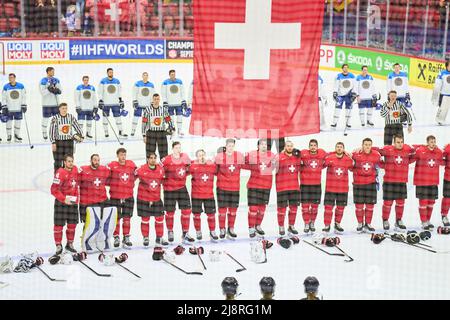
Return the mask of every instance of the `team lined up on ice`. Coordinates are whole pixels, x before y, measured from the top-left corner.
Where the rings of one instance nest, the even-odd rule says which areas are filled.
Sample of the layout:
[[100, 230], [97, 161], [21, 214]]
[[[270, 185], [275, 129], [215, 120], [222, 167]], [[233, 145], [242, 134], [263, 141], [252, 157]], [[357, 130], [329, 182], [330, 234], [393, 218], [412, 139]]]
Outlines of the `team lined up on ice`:
[[[81, 84], [77, 86], [74, 95], [75, 105], [78, 119], [82, 128], [86, 122], [86, 138], [92, 138], [92, 121], [99, 120], [98, 109], [102, 110], [102, 121], [105, 137], [109, 137], [108, 126], [108, 118], [112, 112], [120, 137], [127, 137], [122, 128], [122, 116], [129, 114], [125, 109], [125, 103], [122, 98], [122, 86], [120, 80], [114, 77], [113, 68], [107, 68], [107, 77], [101, 80], [97, 89], [89, 82], [89, 76], [83, 76]], [[17, 143], [22, 141], [20, 134], [22, 117], [27, 111], [27, 99], [25, 86], [21, 83], [17, 82], [15, 74], [10, 73], [8, 83], [3, 86], [1, 106], [1, 121], [6, 123], [7, 141], [11, 142], [13, 137], [12, 128], [14, 120], [14, 138]], [[193, 84], [190, 85], [187, 100], [185, 96], [185, 91], [183, 81], [176, 78], [176, 70], [169, 70], [169, 77], [161, 85], [161, 94], [163, 106], [167, 108], [171, 116], [177, 115], [177, 122], [178, 136], [183, 137], [182, 127], [183, 115], [187, 116], [191, 112]], [[55, 71], [53, 67], [46, 68], [47, 76], [41, 80], [39, 87], [42, 98], [42, 133], [44, 140], [48, 140], [48, 125], [50, 118], [58, 113], [58, 107], [60, 103], [60, 96], [63, 90], [60, 80], [55, 77]], [[131, 136], [134, 136], [140, 118], [144, 109], [151, 105], [153, 95], [155, 91], [155, 85], [149, 81], [149, 73], [144, 72], [141, 80], [137, 81], [132, 88], [133, 106], [134, 111], [132, 122]]]
[[[331, 126], [332, 129], [336, 129], [342, 109], [345, 104], [345, 111], [346, 127], [351, 129], [350, 121], [353, 102], [358, 104], [361, 126], [373, 126], [372, 118], [374, 109], [379, 109], [378, 100], [381, 100], [381, 94], [375, 89], [374, 79], [370, 74], [367, 66], [362, 67], [362, 73], [356, 76], [348, 70], [348, 64], [342, 65], [342, 72], [337, 75], [334, 82], [333, 98], [335, 102], [335, 109]], [[432, 105], [437, 107], [436, 122], [440, 125], [444, 125], [450, 105], [450, 68], [449, 61], [445, 62], [446, 69], [442, 70], [436, 78], [431, 101]], [[393, 91], [397, 91], [397, 100], [404, 104], [407, 108], [413, 108], [409, 91], [408, 73], [401, 71], [401, 67], [397, 62], [392, 72], [387, 76], [387, 92]], [[321, 124], [321, 129], [326, 128], [326, 122], [324, 116], [324, 106], [328, 104], [323, 80], [319, 75], [319, 105]]]
[[[64, 167], [57, 170], [51, 190], [55, 198], [55, 240], [58, 251], [62, 250], [62, 230], [67, 221], [67, 248], [71, 249], [79, 213], [84, 224], [83, 248], [97, 246], [88, 242], [98, 230], [97, 222], [102, 220], [101, 215], [107, 220], [105, 229], [114, 237], [114, 247], [120, 246], [120, 221], [122, 221], [123, 247], [130, 247], [130, 222], [135, 206], [133, 191], [137, 178], [139, 182], [137, 197], [137, 212], [141, 219], [141, 230], [145, 247], [149, 245], [149, 217], [155, 216], [156, 244], [167, 244], [162, 238], [165, 224], [169, 242], [174, 241], [174, 219], [177, 203], [181, 214], [182, 240], [190, 242], [195, 240], [189, 235], [191, 212], [198, 240], [202, 239], [200, 214], [206, 212], [211, 239], [216, 241], [216, 205], [217, 201], [220, 238], [236, 238], [234, 227], [240, 200], [240, 170], [250, 170], [251, 174], [247, 185], [249, 237], [265, 235], [262, 225], [271, 192], [274, 172], [277, 198], [277, 218], [280, 237], [285, 235], [285, 219], [288, 214], [288, 233], [292, 235], [299, 234], [295, 227], [298, 207], [301, 206], [305, 233], [315, 232], [315, 224], [322, 195], [322, 170], [327, 169], [324, 202], [324, 232], [330, 232], [334, 208], [335, 232], [344, 232], [340, 224], [348, 201], [349, 183], [349, 172], [353, 171], [353, 195], [358, 232], [375, 232], [371, 225], [379, 187], [378, 174], [379, 168], [384, 169], [382, 218], [384, 229], [388, 231], [390, 211], [395, 201], [396, 229], [406, 230], [402, 219], [407, 193], [408, 172], [410, 164], [415, 162], [414, 183], [419, 204], [418, 210], [423, 229], [431, 231], [434, 227], [430, 222], [434, 203], [438, 198], [439, 174], [440, 166], [445, 166], [441, 212], [443, 225], [450, 226], [447, 217], [450, 205], [450, 144], [443, 151], [437, 147], [435, 137], [429, 135], [425, 145], [409, 146], [403, 143], [403, 136], [395, 136], [392, 145], [379, 148], [373, 147], [371, 139], [364, 139], [361, 147], [351, 154], [345, 151], [343, 143], [337, 142], [334, 152], [327, 152], [319, 148], [317, 140], [310, 140], [308, 149], [301, 150], [295, 149], [292, 141], [287, 141], [284, 150], [277, 155], [268, 150], [266, 140], [262, 139], [258, 141], [257, 149], [246, 154], [235, 151], [235, 140], [227, 139], [225, 147], [220, 147], [214, 160], [207, 160], [204, 150], [198, 150], [194, 162], [181, 149], [180, 142], [173, 142], [172, 153], [158, 162], [155, 152], [147, 154], [147, 163], [138, 168], [134, 162], [126, 159], [126, 150], [122, 148], [117, 151], [118, 160], [101, 167], [99, 155], [92, 155], [90, 165], [83, 166], [79, 172], [73, 165], [73, 156], [65, 156]], [[192, 175], [191, 194], [187, 191], [186, 180], [188, 175]], [[108, 239], [102, 238], [102, 247], [109, 247]], [[216, 177], [216, 187], [214, 192], [214, 177]], [[106, 186], [109, 186], [109, 201]]]

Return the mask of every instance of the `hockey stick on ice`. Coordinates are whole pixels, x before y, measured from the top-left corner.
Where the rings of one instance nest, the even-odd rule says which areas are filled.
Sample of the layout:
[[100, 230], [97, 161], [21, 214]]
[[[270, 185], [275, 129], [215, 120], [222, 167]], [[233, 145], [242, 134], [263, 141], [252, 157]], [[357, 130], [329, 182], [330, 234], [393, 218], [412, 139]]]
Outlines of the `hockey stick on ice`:
[[120, 145], [123, 145], [124, 144], [123, 141], [120, 140], [116, 132], [109, 119], [109, 116], [106, 116], [104, 112], [103, 114], [103, 117], [106, 117], [107, 121], [113, 132], [116, 138]]
[[344, 254], [340, 253], [332, 253], [325, 250], [314, 244], [303, 239], [302, 241], [319, 250], [327, 254], [327, 255], [334, 256], [345, 256]]
[[123, 264], [117, 263], [116, 264], [124, 269], [135, 276], [136, 277], [140, 279], [141, 279], [141, 277], [127, 268], [122, 265]]
[[171, 262], [170, 262], [164, 258], [162, 260], [169, 264], [175, 268], [181, 271], [186, 274], [191, 275], [203, 275], [203, 273], [199, 272], [190, 272], [186, 271], [183, 269], [177, 266]]
[[346, 262], [351, 262], [355, 260], [351, 257], [345, 252], [337, 245], [334, 246], [345, 255], [348, 259], [349, 260], [343, 260]]
[[200, 255], [199, 251], [194, 245], [195, 252], [196, 250], [197, 255], [199, 258], [201, 262], [204, 269], [204, 270], [208, 270], [207, 269], [203, 260]]
[[31, 144], [30, 136], [29, 132], [28, 125], [25, 113], [23, 113], [24, 120], [27, 134], [28, 142], [31, 150], [32, 149], [34, 148], [34, 145]]
[[[405, 244], [410, 246], [425, 250], [434, 253], [438, 253], [438, 251], [421, 246], [419, 246], [416, 244], [409, 243], [405, 241], [395, 240], [397, 239], [392, 238], [392, 235], [388, 233], [385, 233], [385, 235], [389, 237], [392, 241]], [[440, 252], [443, 253], [445, 252]]]
[[41, 266], [35, 265], [39, 271], [40, 270], [50, 281], [61, 282], [66, 282], [66, 280], [62, 279], [56, 279], [51, 277], [44, 271], [39, 267]]
[[241, 268], [236, 270], [236, 272], [241, 272], [247, 270], [243, 265], [232, 256], [228, 253], [224, 251], [224, 253], [228, 256], [239, 265], [243, 268]]
[[78, 259], [73, 259], [76, 261], [80, 262], [82, 264], [96, 275], [102, 277], [111, 277], [111, 274], [101, 274], [96, 271], [82, 261]]

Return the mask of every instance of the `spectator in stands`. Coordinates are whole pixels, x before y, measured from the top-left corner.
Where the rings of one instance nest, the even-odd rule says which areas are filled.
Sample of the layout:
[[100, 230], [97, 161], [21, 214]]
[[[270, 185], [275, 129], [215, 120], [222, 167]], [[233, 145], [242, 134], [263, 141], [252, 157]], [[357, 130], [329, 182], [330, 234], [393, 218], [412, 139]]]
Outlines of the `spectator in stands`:
[[439, 22], [439, 26], [440, 30], [444, 30], [446, 21], [447, 9], [447, 8], [449, 5], [449, 1], [447, 0], [439, 0], [439, 2], [438, 9], [440, 18]]
[[68, 32], [68, 36], [74, 36], [74, 34], [76, 27], [76, 8], [74, 5], [70, 5], [72, 6], [67, 7], [67, 11], [66, 15], [63, 19], [63, 22], [65, 22], [67, 27]]
[[82, 33], [84, 36], [89, 35], [93, 35], [94, 21], [90, 15], [90, 14], [87, 10], [84, 14], [83, 18], [81, 23]]

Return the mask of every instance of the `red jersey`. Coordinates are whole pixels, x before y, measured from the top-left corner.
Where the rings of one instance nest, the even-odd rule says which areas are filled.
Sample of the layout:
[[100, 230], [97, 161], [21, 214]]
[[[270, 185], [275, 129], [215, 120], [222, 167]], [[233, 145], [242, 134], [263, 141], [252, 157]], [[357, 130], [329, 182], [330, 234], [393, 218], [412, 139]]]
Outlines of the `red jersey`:
[[280, 152], [277, 157], [278, 170], [276, 174], [276, 188], [277, 192], [287, 191], [298, 190], [300, 189], [299, 184], [299, 175], [301, 163], [300, 157], [298, 157], [293, 155], [289, 156], [283, 152]]
[[110, 195], [111, 199], [125, 199], [133, 197], [133, 191], [135, 183], [135, 171], [137, 167], [134, 162], [130, 160], [126, 160], [125, 164], [121, 165], [118, 161], [114, 161], [109, 164], [108, 167], [110, 170], [109, 187], [110, 185]]
[[251, 174], [247, 186], [248, 189], [265, 189], [270, 190], [273, 182], [272, 173], [274, 166], [275, 155], [270, 151], [265, 152], [267, 153], [262, 153], [258, 151], [252, 151], [246, 155], [245, 160], [245, 169], [250, 170]]
[[208, 160], [205, 164], [201, 164], [197, 161], [195, 161], [190, 165], [189, 171], [192, 177], [191, 183], [192, 185], [192, 199], [210, 199], [214, 198], [213, 188], [214, 186], [214, 178], [216, 171], [216, 164], [212, 161]]
[[416, 150], [414, 157], [416, 161], [416, 164], [414, 174], [414, 179], [413, 183], [417, 186], [430, 186], [439, 185], [439, 175], [440, 165], [444, 165], [443, 158], [443, 152], [437, 147], [431, 151], [427, 146], [419, 146]]
[[147, 164], [143, 164], [140, 168], [136, 170], [136, 176], [139, 180], [138, 192], [137, 197], [139, 200], [151, 202], [156, 202], [161, 200], [161, 186], [163, 182], [165, 172], [162, 166], [157, 164], [153, 170]]
[[385, 174], [383, 180], [384, 182], [395, 183], [408, 183], [409, 165], [414, 162], [414, 151], [408, 144], [404, 144], [402, 149], [398, 150], [392, 145], [385, 146], [381, 149], [378, 150], [383, 157], [384, 157], [384, 161], [382, 165], [385, 171]]
[[80, 191], [80, 204], [84, 205], [88, 205], [102, 202], [108, 199], [106, 190], [106, 186], [108, 178], [110, 174], [110, 170], [105, 166], [100, 166], [96, 169], [94, 169], [90, 166], [81, 166], [79, 171]]
[[444, 180], [449, 181], [450, 181], [450, 144], [447, 144], [443, 152], [443, 155], [445, 163], [445, 169]]
[[79, 180], [78, 170], [76, 166], [74, 166], [71, 171], [67, 171], [67, 170], [63, 168], [59, 168], [56, 172], [51, 187], [51, 193], [60, 203], [65, 203], [66, 196], [70, 196], [78, 198], [79, 192], [78, 194]]
[[321, 185], [321, 175], [325, 158], [327, 154], [323, 149], [318, 149], [316, 153], [312, 154], [309, 150], [302, 150], [300, 155], [301, 157], [301, 163], [300, 180], [302, 185]]
[[164, 186], [164, 190], [169, 191], [173, 191], [181, 189], [186, 186], [186, 180], [188, 173], [188, 169], [191, 162], [190, 158], [184, 153], [180, 153], [180, 157], [176, 158], [172, 155], [168, 155], [162, 159], [162, 164], [164, 168], [165, 172]]
[[234, 151], [232, 155], [228, 155], [224, 152], [220, 153], [216, 156], [215, 161], [217, 168], [217, 188], [227, 191], [233, 191], [235, 192], [240, 190], [240, 172], [243, 167], [245, 163], [244, 157], [241, 152]]
[[353, 153], [352, 159], [356, 162], [354, 163], [353, 178], [353, 184], [360, 185], [372, 184], [376, 182], [377, 171], [377, 167], [380, 167], [382, 163], [381, 160], [381, 156], [379, 152], [372, 149], [368, 154], [362, 151]]
[[352, 159], [348, 156], [344, 154], [340, 159], [335, 153], [331, 153], [326, 157], [324, 161], [324, 165], [327, 169], [326, 180], [326, 192], [341, 193], [347, 193], [349, 190], [349, 171], [353, 170], [354, 163]]

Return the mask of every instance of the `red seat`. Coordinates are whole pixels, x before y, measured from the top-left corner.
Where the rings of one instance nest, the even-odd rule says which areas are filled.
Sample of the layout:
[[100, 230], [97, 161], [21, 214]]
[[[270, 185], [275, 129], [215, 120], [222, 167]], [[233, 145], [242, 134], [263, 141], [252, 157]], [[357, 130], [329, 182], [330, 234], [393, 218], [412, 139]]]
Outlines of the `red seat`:
[[7, 3], [3, 5], [4, 13], [6, 17], [12, 17], [16, 16], [15, 4], [11, 3]]
[[10, 18], [9, 21], [9, 25], [10, 29], [18, 29], [20, 26], [20, 20], [17, 18]]
[[0, 18], [0, 32], [5, 32], [9, 31], [9, 28], [8, 23], [6, 18]]

